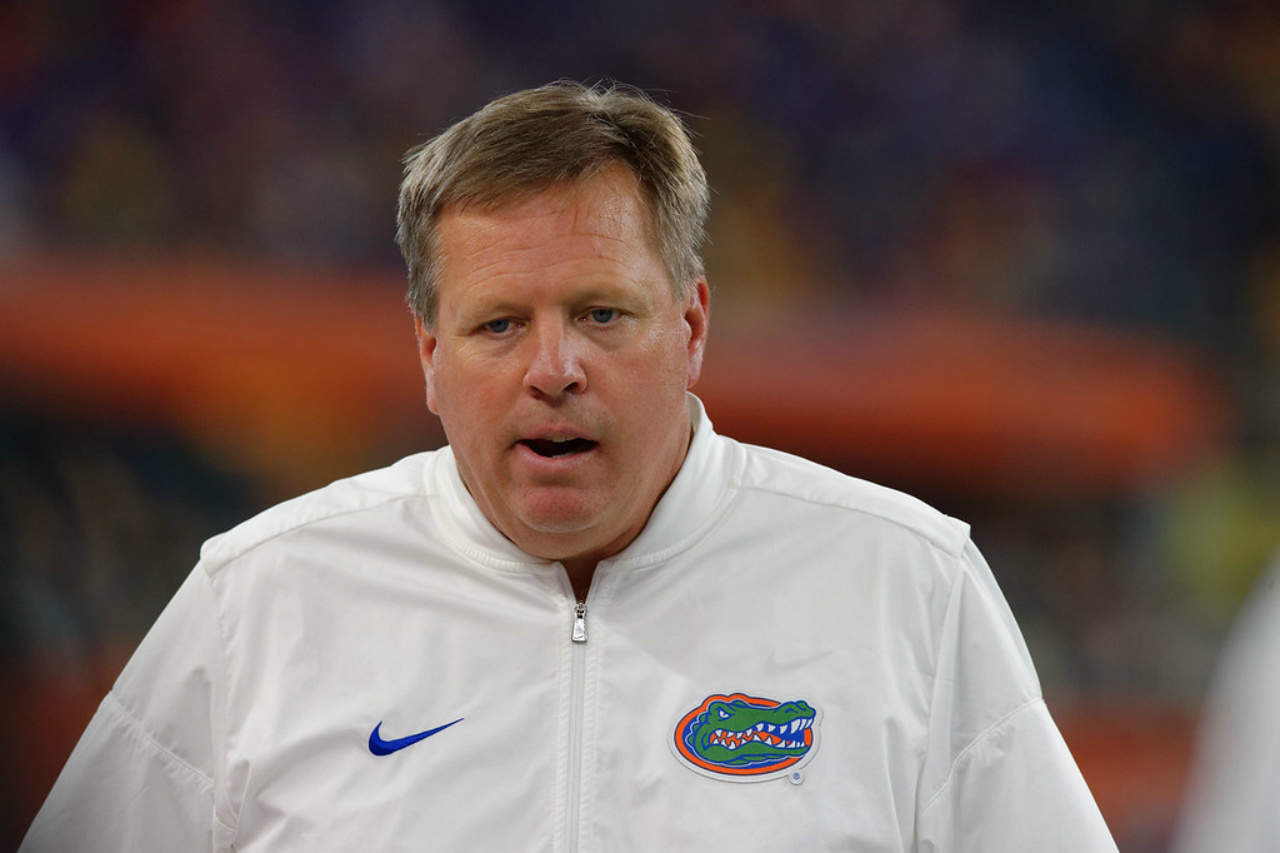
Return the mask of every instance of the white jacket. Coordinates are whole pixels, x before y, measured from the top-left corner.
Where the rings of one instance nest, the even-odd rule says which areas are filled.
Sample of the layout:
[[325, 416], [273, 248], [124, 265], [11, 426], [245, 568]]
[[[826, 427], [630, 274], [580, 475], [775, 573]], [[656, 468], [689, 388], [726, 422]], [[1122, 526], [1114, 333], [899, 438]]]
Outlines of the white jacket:
[[746, 446], [715, 434], [693, 397], [696, 433], [685, 463], [634, 543], [598, 567], [581, 617], [562, 566], [521, 553], [489, 523], [465, 491], [449, 448], [414, 456], [279, 505], [204, 544], [200, 561], [141, 645], [85, 732], [23, 843], [26, 851], [610, 850], [1114, 851], [1113, 841], [1045, 706], [1026, 647], [993, 577], [962, 524], [910, 498], [779, 452]]

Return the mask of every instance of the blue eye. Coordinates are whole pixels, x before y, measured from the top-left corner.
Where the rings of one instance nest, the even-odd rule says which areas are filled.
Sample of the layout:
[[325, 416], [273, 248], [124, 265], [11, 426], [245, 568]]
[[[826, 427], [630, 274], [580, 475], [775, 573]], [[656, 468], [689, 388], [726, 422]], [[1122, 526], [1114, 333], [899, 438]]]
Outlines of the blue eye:
[[486, 322], [483, 326], [484, 330], [491, 333], [498, 334], [504, 333], [510, 329], [511, 323], [510, 319], [503, 318]]
[[614, 309], [608, 308], [594, 308], [589, 311], [588, 315], [593, 322], [600, 324], [606, 324], [616, 318], [618, 312]]

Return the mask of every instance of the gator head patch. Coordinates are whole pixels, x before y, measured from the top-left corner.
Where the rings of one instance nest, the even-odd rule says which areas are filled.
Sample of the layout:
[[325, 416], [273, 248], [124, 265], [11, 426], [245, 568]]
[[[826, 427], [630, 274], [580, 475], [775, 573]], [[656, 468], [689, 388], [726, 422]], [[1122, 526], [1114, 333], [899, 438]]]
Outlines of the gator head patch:
[[676, 725], [672, 744], [678, 758], [697, 773], [732, 781], [758, 781], [784, 775], [811, 756], [816, 742], [817, 711], [804, 700], [779, 701], [736, 693], [730, 695], [712, 694], [683, 716]]

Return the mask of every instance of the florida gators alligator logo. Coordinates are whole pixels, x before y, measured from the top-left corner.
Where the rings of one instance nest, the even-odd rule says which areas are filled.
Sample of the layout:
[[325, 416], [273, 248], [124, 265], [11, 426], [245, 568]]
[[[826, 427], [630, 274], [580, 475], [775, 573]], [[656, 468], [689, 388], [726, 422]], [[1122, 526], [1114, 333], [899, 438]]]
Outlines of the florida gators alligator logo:
[[685, 714], [676, 725], [672, 744], [677, 756], [692, 769], [705, 775], [735, 781], [757, 781], [782, 775], [811, 756], [816, 740], [817, 711], [804, 700], [779, 701], [736, 693], [710, 695], [697, 707]]

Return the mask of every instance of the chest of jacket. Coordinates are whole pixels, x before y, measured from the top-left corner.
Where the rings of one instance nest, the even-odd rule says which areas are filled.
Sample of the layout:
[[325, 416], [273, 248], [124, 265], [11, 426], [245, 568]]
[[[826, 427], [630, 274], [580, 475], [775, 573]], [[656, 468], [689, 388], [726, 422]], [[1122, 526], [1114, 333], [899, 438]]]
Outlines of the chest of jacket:
[[[698, 546], [649, 566], [601, 565], [582, 615], [558, 565], [538, 572], [496, 573], [434, 554], [429, 572], [391, 565], [333, 569], [331, 549], [263, 574], [235, 628], [241, 637], [270, 636], [270, 640], [238, 646], [229, 696], [229, 779], [239, 784], [237, 850], [311, 844], [313, 849], [422, 849], [412, 839], [428, 840], [432, 849], [606, 850], [699, 849], [900, 849], [910, 833], [928, 711], [932, 637], [906, 619], [927, 617], [931, 589], [876, 562], [905, 559], [891, 550], [850, 559], [848, 535], [815, 532], [784, 549], [761, 519], [725, 525]], [[586, 642], [571, 639], [576, 621]]]

